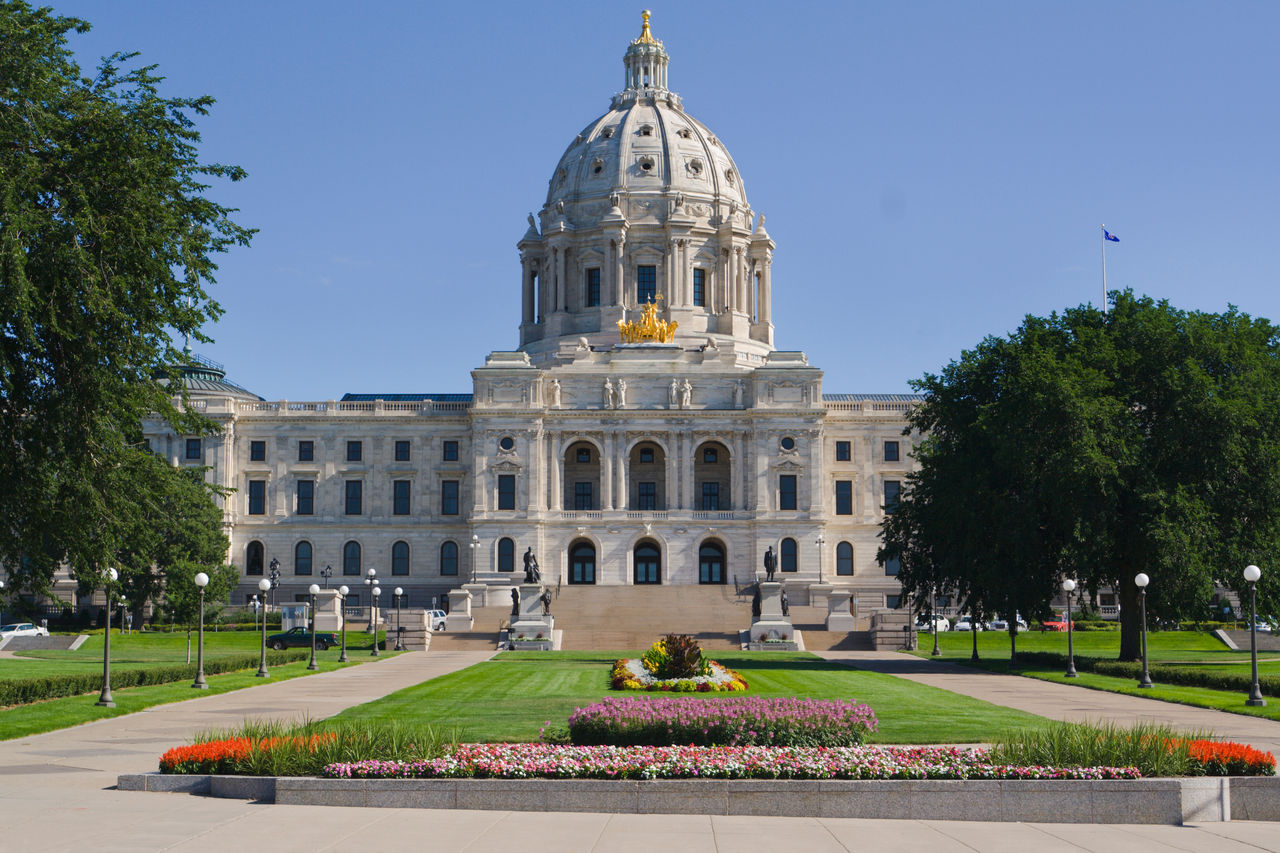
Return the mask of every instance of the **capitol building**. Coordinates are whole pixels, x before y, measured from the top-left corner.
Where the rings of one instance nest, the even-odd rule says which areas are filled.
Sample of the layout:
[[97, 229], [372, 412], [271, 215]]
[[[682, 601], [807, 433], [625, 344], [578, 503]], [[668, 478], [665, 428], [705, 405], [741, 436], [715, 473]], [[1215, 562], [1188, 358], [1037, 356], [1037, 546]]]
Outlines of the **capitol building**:
[[912, 395], [824, 393], [822, 371], [801, 352], [775, 350], [772, 302], [801, 296], [771, 272], [776, 247], [723, 140], [689, 113], [670, 84], [668, 52], [650, 32], [647, 12], [642, 31], [625, 49], [623, 85], [604, 114], [584, 126], [551, 170], [547, 197], [515, 245], [509, 317], [519, 325], [519, 350], [490, 352], [473, 371], [469, 393], [352, 393], [329, 401], [267, 401], [231, 383], [219, 366], [196, 359], [185, 369], [189, 403], [222, 427], [214, 436], [177, 436], [160, 420], [145, 424], [150, 445], [177, 465], [206, 467], [209, 480], [232, 491], [223, 501], [232, 561], [242, 572], [232, 603], [246, 604], [274, 563], [279, 573], [277, 603], [302, 599], [311, 583], [349, 584], [353, 607], [369, 603], [361, 579], [372, 567], [386, 588], [403, 587], [408, 607], [444, 606], [448, 592], [466, 585], [510, 585], [523, 579], [521, 556], [532, 548], [546, 584], [609, 586], [727, 584], [752, 581], [770, 547], [791, 600], [803, 604], [812, 591], [845, 587], [864, 609], [898, 605], [897, 567], [876, 561], [879, 526], [910, 470], [915, 435], [903, 435]]

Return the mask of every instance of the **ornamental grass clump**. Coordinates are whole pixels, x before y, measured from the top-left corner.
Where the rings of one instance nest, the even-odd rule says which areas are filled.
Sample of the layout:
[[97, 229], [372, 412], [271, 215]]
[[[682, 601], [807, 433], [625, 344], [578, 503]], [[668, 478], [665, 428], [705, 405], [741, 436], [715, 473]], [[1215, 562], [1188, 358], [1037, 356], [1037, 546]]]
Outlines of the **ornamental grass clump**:
[[709, 662], [704, 658], [699, 644], [689, 635], [669, 634], [654, 643], [652, 647], [643, 654], [641, 659], [646, 670], [655, 678], [660, 680], [689, 679], [709, 675]]
[[577, 710], [569, 718], [569, 733], [574, 744], [647, 745], [714, 745], [825, 746], [829, 747], [861, 745], [878, 724], [874, 713], [868, 705], [836, 700], [741, 697], [721, 699], [665, 698], [609, 698]]
[[457, 732], [426, 726], [411, 726], [393, 722], [331, 721], [293, 723], [269, 721], [248, 721], [232, 731], [213, 731], [197, 734], [196, 743], [171, 749], [160, 758], [161, 773], [182, 774], [214, 774], [264, 776], [316, 776], [329, 764], [373, 759], [406, 762], [430, 760], [442, 756], [457, 743]]
[[1200, 739], [1198, 735], [1186, 736], [1165, 725], [1142, 723], [1127, 727], [1108, 722], [1098, 724], [1055, 722], [1043, 728], [1014, 732], [1002, 737], [994, 744], [991, 755], [994, 762], [1013, 764], [1088, 765], [1135, 766], [1146, 777], [1201, 775], [1199, 764], [1190, 755], [1188, 745], [1192, 740]]

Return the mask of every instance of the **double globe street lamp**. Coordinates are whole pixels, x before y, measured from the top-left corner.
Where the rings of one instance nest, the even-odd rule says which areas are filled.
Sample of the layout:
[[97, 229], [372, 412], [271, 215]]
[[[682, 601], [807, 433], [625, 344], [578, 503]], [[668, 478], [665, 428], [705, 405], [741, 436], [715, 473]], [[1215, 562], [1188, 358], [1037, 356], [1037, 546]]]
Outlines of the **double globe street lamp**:
[[108, 568], [104, 580], [104, 595], [106, 596], [105, 615], [103, 674], [102, 686], [99, 700], [94, 704], [104, 707], [115, 707], [110, 685], [110, 643], [112, 602], [111, 597], [112, 585], [118, 580], [119, 574], [115, 568]]
[[271, 583], [268, 579], [264, 578], [258, 581], [258, 588], [262, 594], [261, 648], [260, 653], [260, 665], [255, 677], [269, 677], [266, 661], [267, 613], [266, 608], [267, 591], [271, 588]]
[[195, 679], [192, 685], [192, 689], [209, 689], [203, 670], [203, 633], [205, 589], [209, 581], [209, 576], [203, 572], [198, 572], [193, 579], [199, 590], [199, 611], [197, 657], [197, 671]]
[[1065, 594], [1066, 600], [1066, 610], [1068, 641], [1068, 666], [1064, 677], [1074, 678], [1078, 677], [1074, 662], [1073, 645], [1073, 623], [1071, 603], [1072, 594], [1076, 587], [1076, 582], [1070, 578], [1064, 578], [1061, 583], [1061, 587]]
[[401, 623], [401, 603], [404, 592], [401, 587], [394, 588], [394, 598], [396, 618], [396, 630], [397, 638], [393, 651], [403, 651], [403, 647]]
[[344, 663], [348, 662], [348, 658], [346, 644], [346, 604], [349, 587], [345, 585], [341, 585], [338, 590], [342, 600], [341, 613], [341, 653], [338, 661]]
[[1258, 673], [1256, 632], [1257, 634], [1256, 605], [1256, 586], [1262, 572], [1259, 567], [1251, 564], [1245, 568], [1243, 574], [1245, 579], [1250, 585], [1250, 634], [1252, 677], [1252, 683], [1249, 696], [1245, 704], [1256, 707], [1265, 706], [1266, 702], [1261, 693]]
[[311, 672], [319, 669], [316, 657], [316, 612], [317, 596], [321, 590], [318, 584], [312, 583], [309, 588], [310, 598], [310, 644], [311, 650], [310, 659], [307, 669]]
[[375, 580], [375, 584], [372, 589], [373, 602], [372, 611], [373, 639], [371, 656], [379, 656], [378, 610], [378, 604], [381, 593], [381, 588], [377, 586]]

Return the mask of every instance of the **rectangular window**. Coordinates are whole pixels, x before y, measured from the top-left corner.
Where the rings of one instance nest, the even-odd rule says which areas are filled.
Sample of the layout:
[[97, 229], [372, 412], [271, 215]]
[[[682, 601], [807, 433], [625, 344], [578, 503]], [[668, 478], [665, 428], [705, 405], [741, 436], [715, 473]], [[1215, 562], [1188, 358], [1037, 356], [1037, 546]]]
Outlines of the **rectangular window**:
[[899, 448], [899, 441], [884, 441], [884, 460], [887, 462], [895, 462], [900, 461]]
[[506, 474], [498, 476], [498, 510], [515, 510], [516, 497], [515, 494], [515, 475]]
[[314, 512], [314, 496], [315, 482], [310, 480], [299, 480], [296, 485], [296, 513], [299, 515], [312, 515]]
[[200, 460], [202, 457], [202, 440], [198, 438], [186, 438], [185, 458], [188, 460]]
[[394, 456], [395, 461], [410, 461], [410, 442], [406, 440], [395, 441]]
[[403, 516], [410, 514], [411, 499], [410, 495], [411, 489], [411, 482], [407, 480], [397, 480], [393, 482], [393, 514]]
[[717, 511], [720, 509], [719, 490], [719, 482], [703, 482], [701, 485], [701, 509], [705, 511]]
[[836, 481], [835, 488], [836, 507], [835, 511], [837, 515], [852, 515], [852, 481], [843, 480], [841, 481]]
[[459, 452], [458, 443], [456, 440], [443, 441], [443, 461], [457, 461]]
[[358, 480], [348, 480], [345, 484], [345, 515], [358, 515], [362, 514], [362, 481]]
[[587, 307], [595, 307], [600, 305], [600, 268], [590, 268], [586, 270], [586, 286], [585, 301]]
[[638, 504], [637, 509], [642, 510], [656, 511], [656, 483], [652, 482], [637, 482], [637, 494]]
[[890, 514], [896, 511], [899, 502], [900, 494], [900, 481], [885, 480], [884, 485], [884, 513]]
[[253, 480], [248, 482], [248, 513], [251, 515], [265, 515], [265, 481], [261, 480]]
[[706, 269], [696, 268], [693, 271], [693, 302], [695, 306], [706, 307], [706, 287], [705, 289]]
[[314, 460], [314, 442], [310, 440], [303, 440], [298, 442], [298, 461], [305, 461], [309, 462]]
[[795, 475], [781, 475], [779, 478], [779, 510], [797, 510], [797, 479]]
[[656, 265], [639, 265], [637, 269], [637, 304], [656, 301]]
[[851, 461], [851, 442], [847, 441], [838, 441], [835, 443], [836, 453], [836, 461]]
[[898, 609], [901, 605], [901, 594], [890, 594], [885, 596], [886, 607], [890, 609]]
[[352, 462], [358, 462], [362, 460], [362, 441], [347, 441], [347, 447], [346, 460]]
[[[344, 598], [344, 606], [349, 612], [360, 607], [360, 593], [351, 590]], [[352, 616], [357, 615], [353, 613]]]
[[897, 576], [900, 571], [900, 560], [898, 556], [887, 557], [884, 563], [885, 575], [888, 576]]
[[592, 500], [592, 482], [575, 482], [574, 489], [574, 509], [580, 511], [584, 510], [588, 511], [593, 509]]
[[443, 480], [441, 494], [442, 498], [441, 515], [459, 515], [459, 481], [455, 480]]
[[250, 442], [250, 461], [265, 461], [266, 455], [266, 441], [255, 440]]

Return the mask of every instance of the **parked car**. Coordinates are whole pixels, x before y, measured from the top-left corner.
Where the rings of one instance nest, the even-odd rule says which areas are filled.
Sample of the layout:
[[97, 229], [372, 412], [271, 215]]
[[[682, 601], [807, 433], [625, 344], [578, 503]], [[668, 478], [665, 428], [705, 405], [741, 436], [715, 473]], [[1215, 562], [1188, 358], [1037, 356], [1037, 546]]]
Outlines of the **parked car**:
[[432, 631], [445, 631], [447, 623], [447, 615], [444, 610], [435, 609], [426, 611], [429, 624], [430, 624]]
[[[971, 616], [963, 615], [958, 617], [952, 628], [955, 631], [971, 631], [975, 630]], [[985, 630], [984, 624], [979, 622], [976, 627], [977, 632]]]
[[[311, 647], [311, 632], [301, 627], [296, 627], [287, 631], [267, 636], [267, 645], [276, 650], [282, 650], [292, 647]], [[330, 647], [339, 643], [338, 634], [330, 632], [316, 632], [315, 646], [317, 650], [323, 651]]]
[[[995, 631], [1008, 631], [1009, 625], [1005, 618], [997, 617], [989, 622], [989, 629]], [[1020, 630], [1024, 631], [1028, 629], [1028, 625], [1024, 619], [1018, 614], [1015, 619]]]
[[[930, 632], [934, 630], [934, 627], [927, 616], [919, 616], [915, 625], [917, 631], [923, 631]], [[936, 624], [936, 630], [939, 632], [945, 632], [950, 630], [950, 622], [944, 617], [939, 615], [934, 617]]]
[[1043, 624], [1045, 631], [1057, 631], [1064, 632], [1068, 630], [1068, 617], [1064, 614], [1058, 614], [1056, 617], [1044, 620]]
[[38, 626], [29, 622], [23, 623], [12, 623], [0, 626], [0, 638], [15, 636], [48, 636], [48, 630], [42, 626]]

